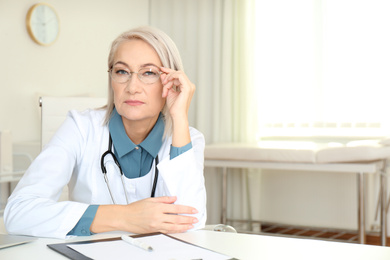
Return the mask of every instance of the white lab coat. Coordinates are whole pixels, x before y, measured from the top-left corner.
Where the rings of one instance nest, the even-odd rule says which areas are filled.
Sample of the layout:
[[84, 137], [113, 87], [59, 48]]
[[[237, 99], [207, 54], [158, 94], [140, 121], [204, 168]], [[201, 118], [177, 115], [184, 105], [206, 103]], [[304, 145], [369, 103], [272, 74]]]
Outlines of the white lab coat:
[[[44, 237], [65, 238], [67, 234], [77, 223], [89, 205], [113, 204], [102, 173], [100, 162], [102, 154], [108, 149], [109, 133], [107, 125], [103, 125], [105, 110], [87, 110], [83, 112], [70, 111], [64, 123], [28, 169], [8, 200], [4, 215], [5, 226], [9, 233]], [[205, 225], [206, 217], [206, 195], [203, 172], [205, 140], [202, 134], [194, 128], [189, 128], [193, 148], [171, 160], [169, 154], [172, 141], [170, 137], [165, 139], [158, 154], [159, 160], [158, 166], [159, 174], [155, 197], [171, 195], [177, 196], [176, 204], [186, 205], [195, 207], [199, 212], [196, 216], [199, 221], [194, 228], [201, 228]], [[146, 176], [134, 179], [128, 179], [124, 176], [126, 190], [130, 203], [139, 200], [150, 197], [154, 175], [154, 165]], [[116, 203], [126, 205], [126, 201], [119, 171], [110, 156], [107, 156], [106, 165], [111, 189]], [[69, 188], [69, 201], [58, 202], [62, 189], [67, 183]]]

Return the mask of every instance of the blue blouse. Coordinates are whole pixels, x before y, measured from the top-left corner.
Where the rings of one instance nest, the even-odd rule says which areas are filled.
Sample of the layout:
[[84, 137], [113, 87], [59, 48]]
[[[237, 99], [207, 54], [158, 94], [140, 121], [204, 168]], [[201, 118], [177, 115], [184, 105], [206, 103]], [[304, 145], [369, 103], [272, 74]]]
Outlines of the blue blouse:
[[[163, 116], [161, 112], [156, 123], [151, 131], [144, 141], [138, 145], [135, 145], [127, 135], [121, 117], [114, 108], [112, 116], [109, 122], [109, 131], [111, 135], [113, 143], [115, 156], [116, 156], [121, 166], [124, 175], [128, 178], [137, 178], [146, 175], [151, 169], [153, 162], [159, 151], [162, 145], [162, 139], [165, 126]], [[90, 231], [90, 227], [98, 209], [99, 205], [90, 205], [73, 229], [67, 235], [85, 236], [94, 234]], [[182, 147], [177, 147], [171, 146], [170, 153], [170, 160], [192, 148], [192, 144], [191, 142]]]

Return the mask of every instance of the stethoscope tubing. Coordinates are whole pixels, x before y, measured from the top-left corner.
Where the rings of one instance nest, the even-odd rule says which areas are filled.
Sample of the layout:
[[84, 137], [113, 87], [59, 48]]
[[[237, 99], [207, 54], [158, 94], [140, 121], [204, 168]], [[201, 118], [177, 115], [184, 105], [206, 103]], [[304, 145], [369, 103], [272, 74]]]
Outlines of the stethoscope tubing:
[[[102, 154], [101, 159], [101, 169], [111, 198], [114, 204], [117, 204], [114, 198], [112, 191], [110, 187], [109, 181], [107, 176], [107, 172], [106, 168], [104, 164], [104, 160], [105, 156], [110, 155], [112, 157], [120, 172], [122, 184], [126, 200], [126, 203], [129, 204], [129, 200], [127, 194], [124, 182], [124, 174], [118, 161], [115, 155], [112, 151], [112, 139], [110, 134], [109, 137], [109, 141], [108, 150]], [[159, 173], [157, 167], [158, 161], [159, 163], [158, 154], [155, 159], [155, 174], [151, 193], [151, 197], [155, 197], [155, 193], [157, 185], [158, 177]]]

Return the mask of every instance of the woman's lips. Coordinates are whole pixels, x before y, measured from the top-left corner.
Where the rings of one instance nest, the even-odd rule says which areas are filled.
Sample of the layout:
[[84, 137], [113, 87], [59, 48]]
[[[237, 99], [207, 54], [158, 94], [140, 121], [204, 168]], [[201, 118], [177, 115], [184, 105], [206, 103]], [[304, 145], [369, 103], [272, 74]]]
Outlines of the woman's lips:
[[128, 100], [126, 101], [125, 102], [125, 103], [131, 106], [136, 106], [143, 105], [144, 103], [144, 102], [137, 100]]

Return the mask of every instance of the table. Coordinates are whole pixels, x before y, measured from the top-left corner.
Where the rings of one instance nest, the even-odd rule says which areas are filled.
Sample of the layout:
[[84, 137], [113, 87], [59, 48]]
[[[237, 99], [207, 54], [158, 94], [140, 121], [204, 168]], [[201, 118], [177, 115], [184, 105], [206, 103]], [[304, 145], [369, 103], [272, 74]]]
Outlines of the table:
[[[260, 259], [264, 260], [271, 259], [301, 259], [299, 260], [311, 259], [322, 260], [337, 259], [346, 260], [344, 259], [365, 260], [370, 259], [381, 260], [390, 259], [390, 247], [386, 247], [346, 243], [307, 239], [291, 238], [263, 235], [232, 233], [220, 232], [205, 230], [200, 230], [185, 233], [175, 234], [173, 236], [191, 243], [244, 260]], [[0, 259], [8, 259], [17, 260], [21, 259], [58, 260], [63, 260], [67, 258], [48, 248], [46, 244], [69, 242], [92, 239], [97, 239], [120, 236], [124, 232], [109, 232], [95, 235], [91, 237], [76, 237], [66, 241], [57, 239], [39, 238], [38, 240], [25, 244], [0, 250]]]

